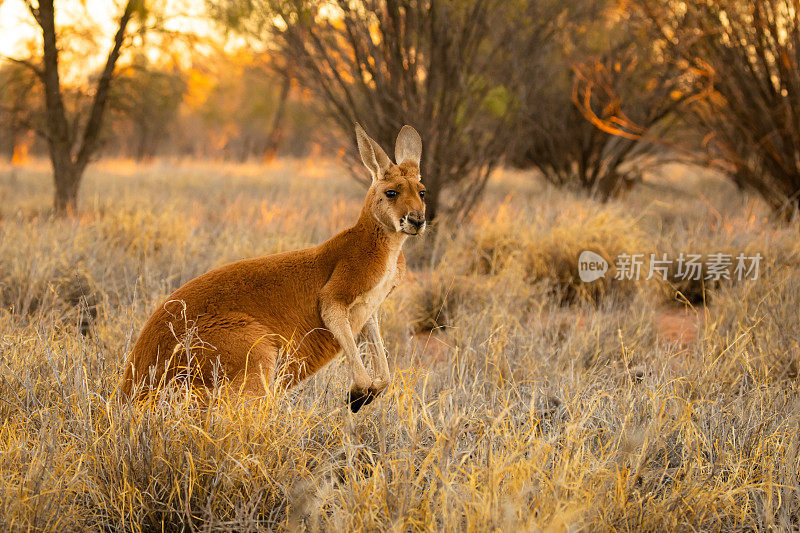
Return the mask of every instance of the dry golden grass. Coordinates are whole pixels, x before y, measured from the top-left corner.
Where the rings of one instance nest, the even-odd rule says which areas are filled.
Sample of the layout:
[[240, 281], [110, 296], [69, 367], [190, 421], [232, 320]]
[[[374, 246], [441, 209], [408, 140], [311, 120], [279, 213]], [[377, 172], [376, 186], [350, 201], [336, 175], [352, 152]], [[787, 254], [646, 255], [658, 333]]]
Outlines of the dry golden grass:
[[[602, 205], [554, 190], [521, 173], [499, 173], [475, 217], [456, 228], [440, 227], [423, 241], [409, 244], [410, 281], [384, 304], [384, 329], [394, 380], [383, 397], [354, 417], [344, 409], [346, 370], [338, 361], [284, 396], [244, 401], [220, 393], [204, 410], [178, 390], [167, 391], [161, 401], [139, 407], [118, 404], [113, 396], [121, 363], [147, 316], [168, 292], [206, 270], [238, 258], [316, 244], [356, 219], [363, 191], [333, 166], [285, 161], [270, 167], [183, 163], [142, 166], [106, 161], [89, 172], [83, 191], [82, 212], [73, 220], [51, 220], [46, 213], [50, 190], [46, 166], [38, 163], [19, 170], [14, 180], [0, 167], [0, 386], [0, 528], [6, 530], [227, 531], [280, 530], [503, 530], [548, 531], [783, 530], [800, 528], [800, 405], [798, 397], [799, 229], [772, 223], [763, 208], [711, 176], [677, 167], [668, 169], [664, 182], [687, 190], [641, 188], [623, 202]], [[576, 280], [576, 257], [585, 247], [613, 257], [616, 253], [758, 251], [765, 257], [760, 280], [708, 287], [708, 306], [696, 305], [681, 315], [698, 330], [695, 337], [677, 339], [659, 328], [661, 314], [678, 307], [669, 284], [599, 282], [595, 288]]]

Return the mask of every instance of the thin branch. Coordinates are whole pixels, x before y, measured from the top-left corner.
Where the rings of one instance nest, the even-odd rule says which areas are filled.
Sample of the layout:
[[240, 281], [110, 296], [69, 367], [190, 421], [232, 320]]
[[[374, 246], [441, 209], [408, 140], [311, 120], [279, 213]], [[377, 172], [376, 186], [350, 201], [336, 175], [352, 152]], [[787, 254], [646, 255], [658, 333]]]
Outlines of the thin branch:
[[97, 84], [91, 110], [84, 131], [80, 147], [75, 161], [77, 168], [84, 169], [95, 149], [108, 97], [108, 93], [115, 68], [125, 36], [127, 26], [133, 14], [134, 0], [128, 0], [124, 11], [120, 19], [113, 45], [108, 55], [106, 63]]
[[29, 69], [41, 79], [43, 76], [43, 70], [38, 66], [29, 60], [16, 58], [4, 55], [0, 55], [0, 59], [24, 66]]

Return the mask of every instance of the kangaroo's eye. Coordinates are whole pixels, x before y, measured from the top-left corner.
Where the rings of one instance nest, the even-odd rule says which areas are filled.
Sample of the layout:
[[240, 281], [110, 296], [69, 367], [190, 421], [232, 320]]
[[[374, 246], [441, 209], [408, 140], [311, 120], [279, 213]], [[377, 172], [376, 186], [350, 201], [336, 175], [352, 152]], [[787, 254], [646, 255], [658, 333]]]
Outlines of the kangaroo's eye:
[[425, 194], [425, 191], [423, 190], [419, 192], [419, 194], [420, 198], [424, 198]]
[[391, 199], [397, 197], [398, 193], [397, 191], [393, 190], [389, 190], [385, 191], [386, 198], [387, 197]]

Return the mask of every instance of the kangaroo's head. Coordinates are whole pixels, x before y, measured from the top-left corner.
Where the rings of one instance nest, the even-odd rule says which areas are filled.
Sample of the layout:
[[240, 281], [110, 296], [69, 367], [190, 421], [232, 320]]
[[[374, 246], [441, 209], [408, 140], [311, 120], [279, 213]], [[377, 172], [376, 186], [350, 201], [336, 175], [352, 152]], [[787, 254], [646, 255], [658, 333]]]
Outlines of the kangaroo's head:
[[374, 218], [388, 231], [413, 235], [421, 234], [426, 227], [424, 195], [425, 189], [420, 177], [421, 139], [415, 128], [407, 125], [402, 128], [398, 136], [395, 147], [396, 164], [392, 162], [381, 147], [369, 137], [360, 125], [355, 126], [359, 151], [362, 161], [372, 175], [372, 183], [367, 195], [365, 209], [369, 210]]

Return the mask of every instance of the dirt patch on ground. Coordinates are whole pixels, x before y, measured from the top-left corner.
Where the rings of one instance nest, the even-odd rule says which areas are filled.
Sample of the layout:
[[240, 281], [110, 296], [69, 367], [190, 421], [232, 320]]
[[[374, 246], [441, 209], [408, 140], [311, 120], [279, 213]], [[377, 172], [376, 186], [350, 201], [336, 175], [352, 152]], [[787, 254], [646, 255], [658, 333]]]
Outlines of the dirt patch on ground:
[[414, 360], [427, 362], [425, 364], [434, 364], [446, 361], [451, 347], [447, 344], [445, 339], [434, 331], [414, 335], [411, 341], [411, 353]]
[[687, 307], [680, 308], [670, 307], [661, 307], [656, 312], [656, 326], [659, 337], [663, 340], [683, 345], [687, 345], [697, 341], [698, 333], [698, 328], [701, 318], [697, 310]]

